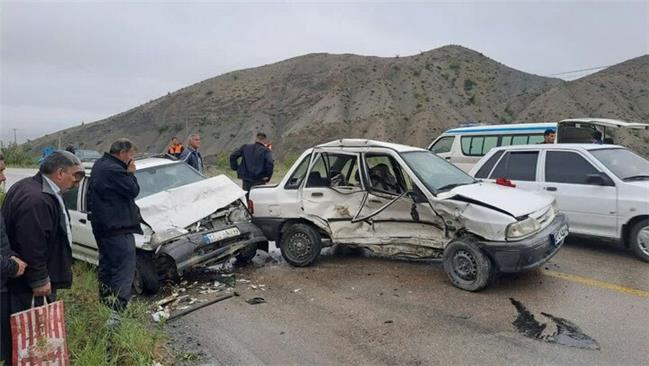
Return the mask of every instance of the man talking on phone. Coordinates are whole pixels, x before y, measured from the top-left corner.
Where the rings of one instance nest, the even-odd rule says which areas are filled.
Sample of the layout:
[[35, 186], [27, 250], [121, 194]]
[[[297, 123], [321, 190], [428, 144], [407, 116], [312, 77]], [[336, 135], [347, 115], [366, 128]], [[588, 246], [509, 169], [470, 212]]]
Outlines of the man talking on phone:
[[113, 310], [113, 319], [116, 323], [119, 319], [119, 314], [125, 309], [131, 296], [131, 289], [135, 273], [136, 263], [136, 249], [133, 233], [142, 234], [140, 212], [135, 202], [140, 190], [135, 174], [136, 168], [133, 158], [137, 148], [129, 139], [119, 139], [111, 145], [110, 150], [94, 163], [91, 173], [88, 191], [88, 210], [94, 236], [98, 246], [99, 256], [98, 276], [99, 282], [99, 291], [102, 302]]

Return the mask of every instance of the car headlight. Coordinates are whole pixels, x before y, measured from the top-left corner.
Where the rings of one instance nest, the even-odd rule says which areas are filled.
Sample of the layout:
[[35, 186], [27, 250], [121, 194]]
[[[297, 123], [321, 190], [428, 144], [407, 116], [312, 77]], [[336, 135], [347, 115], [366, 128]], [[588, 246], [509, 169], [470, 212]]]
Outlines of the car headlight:
[[230, 210], [228, 214], [228, 221], [231, 223], [235, 223], [246, 222], [250, 221], [251, 218], [249, 213], [248, 212], [245, 208], [241, 206], [237, 206]]
[[507, 228], [507, 238], [513, 240], [520, 239], [533, 233], [540, 229], [540, 223], [535, 219], [531, 217], [524, 220], [510, 224]]

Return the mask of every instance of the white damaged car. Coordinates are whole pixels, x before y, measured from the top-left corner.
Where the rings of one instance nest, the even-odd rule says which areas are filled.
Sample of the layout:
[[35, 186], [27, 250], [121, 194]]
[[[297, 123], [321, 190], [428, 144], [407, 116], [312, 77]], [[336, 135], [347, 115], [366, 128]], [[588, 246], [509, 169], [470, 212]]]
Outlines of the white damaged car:
[[568, 224], [565, 216], [557, 211], [554, 198], [478, 181], [429, 151], [414, 147], [361, 139], [342, 139], [317, 146], [304, 152], [278, 185], [253, 187], [248, 204], [253, 213], [253, 221], [261, 228], [268, 239], [277, 241], [285, 261], [295, 266], [307, 266], [315, 262], [323, 246], [342, 245], [367, 248], [378, 255], [409, 258], [441, 258], [446, 272], [452, 284], [464, 290], [475, 291], [485, 287], [497, 272], [513, 273], [538, 268], [558, 252], [568, 234]]
[[[258, 227], [251, 223], [251, 217], [244, 203], [245, 192], [225, 175], [207, 178], [183, 162], [160, 158], [136, 159], [136, 176], [141, 190], [136, 202], [141, 211], [143, 235], [135, 234], [137, 257], [134, 289], [136, 293], [156, 293], [163, 279], [176, 278], [196, 265], [218, 263], [235, 256], [239, 262], [249, 262], [255, 255], [257, 249], [268, 250], [268, 241]], [[87, 164], [85, 177], [78, 187], [65, 193], [64, 198], [70, 214], [72, 230], [72, 250], [74, 258], [95, 264], [99, 261], [97, 247], [87, 215], [86, 200], [91, 164]]]

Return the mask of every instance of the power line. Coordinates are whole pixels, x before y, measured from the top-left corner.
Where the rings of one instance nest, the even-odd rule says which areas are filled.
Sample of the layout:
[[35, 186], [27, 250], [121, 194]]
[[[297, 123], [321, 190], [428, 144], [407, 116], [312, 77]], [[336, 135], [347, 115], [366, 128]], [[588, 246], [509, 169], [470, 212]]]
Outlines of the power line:
[[558, 73], [547, 75], [548, 76], [557, 76], [561, 75], [577, 73], [581, 72], [590, 71], [606, 68], [611, 66], [613, 65], [604, 65], [606, 66], [602, 66], [589, 68], [577, 70], [569, 71]]

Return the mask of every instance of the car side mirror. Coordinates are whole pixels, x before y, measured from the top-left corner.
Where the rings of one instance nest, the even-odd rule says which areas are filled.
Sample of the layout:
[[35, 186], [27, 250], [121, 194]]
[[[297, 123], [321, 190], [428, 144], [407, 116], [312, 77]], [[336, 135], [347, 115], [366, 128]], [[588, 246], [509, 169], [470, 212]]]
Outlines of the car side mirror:
[[586, 175], [588, 176], [587, 177], [586, 183], [591, 185], [610, 186], [614, 186], [614, 183], [610, 177], [604, 173], [602, 172], [598, 172], [600, 173]]

